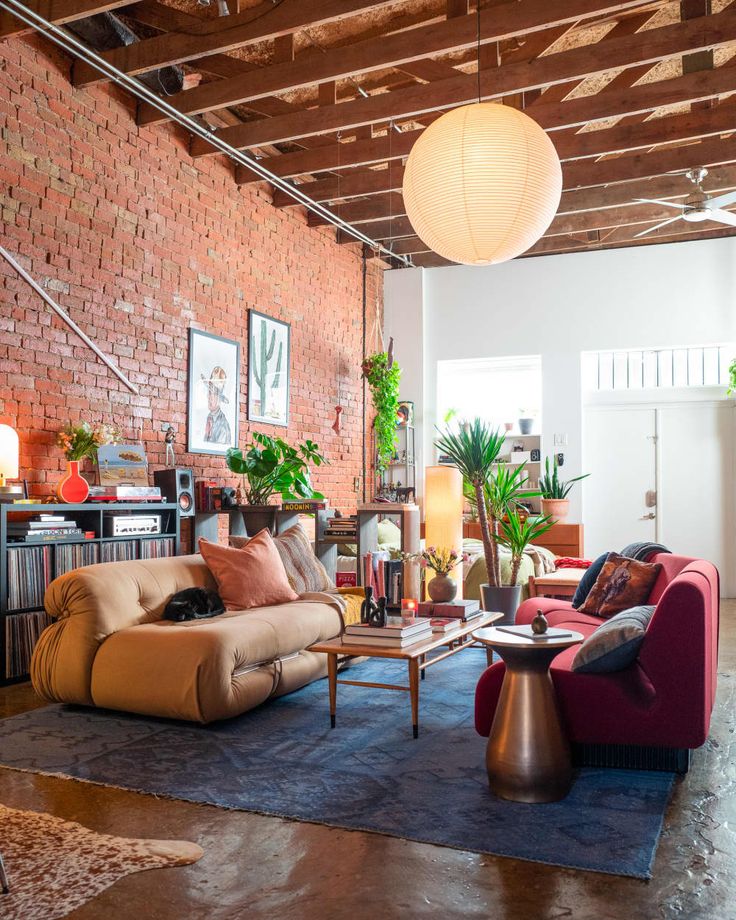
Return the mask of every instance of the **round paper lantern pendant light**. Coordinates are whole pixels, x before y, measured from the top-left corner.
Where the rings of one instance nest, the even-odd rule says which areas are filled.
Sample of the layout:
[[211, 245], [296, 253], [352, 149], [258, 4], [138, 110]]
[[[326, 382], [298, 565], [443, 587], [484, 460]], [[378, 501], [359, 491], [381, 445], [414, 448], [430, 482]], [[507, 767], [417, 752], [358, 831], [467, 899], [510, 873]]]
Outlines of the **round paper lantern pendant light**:
[[514, 258], [528, 249], [540, 238], [551, 222], [558, 208], [562, 189], [562, 177], [559, 157], [547, 133], [527, 115], [513, 107], [491, 102], [480, 102], [459, 107], [444, 114], [422, 133], [409, 154], [403, 180], [403, 196], [407, 214], [416, 233], [435, 252], [451, 261], [478, 265], [499, 263]]

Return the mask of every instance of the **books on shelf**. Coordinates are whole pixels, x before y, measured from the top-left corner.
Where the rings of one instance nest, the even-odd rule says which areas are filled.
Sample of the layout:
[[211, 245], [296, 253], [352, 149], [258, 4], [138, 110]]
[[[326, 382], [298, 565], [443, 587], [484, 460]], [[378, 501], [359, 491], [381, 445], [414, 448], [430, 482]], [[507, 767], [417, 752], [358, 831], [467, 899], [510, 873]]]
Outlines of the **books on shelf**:
[[24, 547], [22, 548], [7, 548], [7, 604], [9, 610], [23, 608], [42, 607], [45, 591], [51, 580], [51, 547]]
[[328, 519], [322, 532], [323, 537], [333, 538], [337, 537], [342, 539], [347, 543], [357, 541], [357, 519], [354, 515], [350, 517], [335, 517]]
[[403, 561], [383, 558], [389, 554], [384, 552], [374, 553], [365, 553], [362, 559], [363, 586], [372, 585], [374, 592], [374, 597], [387, 597], [387, 607], [391, 609], [400, 609], [403, 595]]
[[344, 587], [357, 587], [357, 572], [336, 572], [335, 577], [335, 584], [337, 588]]
[[318, 511], [327, 509], [327, 500], [304, 500], [302, 501], [286, 501], [282, 503], [281, 510], [285, 512], [312, 513]]
[[45, 543], [63, 540], [84, 539], [85, 531], [77, 525], [76, 521], [70, 520], [59, 514], [52, 514], [40, 513], [24, 519], [16, 520], [10, 519], [7, 523], [7, 534], [8, 542], [23, 543]]

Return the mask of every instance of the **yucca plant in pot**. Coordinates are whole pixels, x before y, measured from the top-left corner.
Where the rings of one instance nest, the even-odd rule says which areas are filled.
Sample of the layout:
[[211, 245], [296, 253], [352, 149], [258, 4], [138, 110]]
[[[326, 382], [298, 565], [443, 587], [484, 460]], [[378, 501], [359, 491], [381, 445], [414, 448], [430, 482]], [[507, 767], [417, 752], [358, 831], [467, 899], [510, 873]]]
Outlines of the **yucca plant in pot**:
[[[511, 556], [511, 585], [520, 597], [521, 586], [517, 584], [519, 572], [524, 553], [530, 543], [537, 539], [549, 530], [553, 523], [548, 516], [534, 518], [522, 516], [518, 508], [509, 509], [505, 518], [500, 521], [499, 533], [494, 534], [495, 542], [508, 550]], [[515, 619], [515, 611], [518, 607], [518, 596], [513, 616], [506, 615], [504, 622], [513, 623]]]
[[226, 452], [226, 461], [229, 469], [242, 477], [244, 494], [247, 504], [241, 507], [247, 534], [253, 536], [264, 528], [274, 531], [278, 505], [270, 504], [270, 499], [278, 493], [284, 501], [305, 500], [323, 500], [325, 495], [314, 490], [311, 484], [309, 465], [319, 466], [329, 461], [319, 452], [318, 444], [308, 439], [294, 447], [280, 438], [275, 438], [256, 432], [250, 446], [244, 449], [232, 448]]
[[459, 470], [473, 495], [480, 527], [486, 567], [489, 582], [493, 581], [496, 564], [497, 547], [492, 535], [485, 494], [485, 487], [504, 442], [504, 437], [477, 417], [473, 422], [462, 423], [456, 428], [446, 427], [435, 440], [435, 445], [442, 454], [446, 455]]
[[569, 513], [569, 501], [568, 496], [574, 484], [591, 474], [583, 474], [568, 480], [561, 480], [558, 474], [559, 464], [556, 456], [553, 456], [551, 465], [549, 457], [545, 458], [545, 472], [540, 478], [539, 484], [540, 488], [542, 510], [544, 514], [549, 516], [552, 523], [564, 523]]

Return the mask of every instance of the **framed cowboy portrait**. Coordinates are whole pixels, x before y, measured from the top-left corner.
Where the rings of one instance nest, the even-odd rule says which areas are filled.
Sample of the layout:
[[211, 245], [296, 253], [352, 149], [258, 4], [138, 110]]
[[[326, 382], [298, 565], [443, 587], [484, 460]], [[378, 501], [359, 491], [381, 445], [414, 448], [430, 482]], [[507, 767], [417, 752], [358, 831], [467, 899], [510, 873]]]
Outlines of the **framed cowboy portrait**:
[[188, 452], [195, 453], [224, 455], [228, 449], [238, 445], [240, 356], [240, 343], [189, 327], [188, 410], [187, 414]]
[[248, 392], [248, 420], [280, 426], [288, 426], [289, 413], [290, 365], [290, 324], [273, 318], [252, 309], [249, 313]]

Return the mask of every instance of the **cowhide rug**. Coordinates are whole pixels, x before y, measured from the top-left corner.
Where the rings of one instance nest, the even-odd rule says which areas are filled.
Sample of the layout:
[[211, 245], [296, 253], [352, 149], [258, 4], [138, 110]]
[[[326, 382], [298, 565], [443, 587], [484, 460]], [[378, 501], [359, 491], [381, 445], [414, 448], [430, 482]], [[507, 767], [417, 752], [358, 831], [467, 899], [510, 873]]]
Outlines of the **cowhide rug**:
[[0, 894], [0, 916], [5, 920], [57, 920], [90, 900], [124, 876], [143, 870], [191, 864], [200, 859], [204, 852], [198, 845], [190, 842], [115, 837], [93, 831], [79, 824], [61, 819], [48, 814], [12, 809], [0, 804], [0, 853], [4, 860], [10, 887], [10, 894]]

